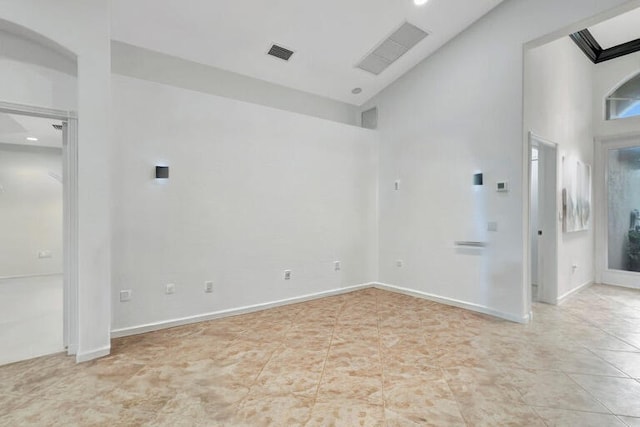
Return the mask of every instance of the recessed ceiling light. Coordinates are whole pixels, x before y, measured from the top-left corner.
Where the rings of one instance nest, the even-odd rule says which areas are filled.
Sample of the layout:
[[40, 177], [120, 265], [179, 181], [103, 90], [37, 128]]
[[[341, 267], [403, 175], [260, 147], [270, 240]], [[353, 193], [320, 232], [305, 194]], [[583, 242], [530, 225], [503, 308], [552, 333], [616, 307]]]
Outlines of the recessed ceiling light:
[[429, 1], [427, 0], [414, 0], [414, 4], [418, 6], [420, 6], [425, 4]]
[[361, 93], [362, 91], [362, 89], [358, 87], [352, 90], [352, 94], [356, 94], [356, 95]]
[[26, 137], [26, 140], [29, 141], [35, 142], [38, 141], [38, 138], [34, 137]]

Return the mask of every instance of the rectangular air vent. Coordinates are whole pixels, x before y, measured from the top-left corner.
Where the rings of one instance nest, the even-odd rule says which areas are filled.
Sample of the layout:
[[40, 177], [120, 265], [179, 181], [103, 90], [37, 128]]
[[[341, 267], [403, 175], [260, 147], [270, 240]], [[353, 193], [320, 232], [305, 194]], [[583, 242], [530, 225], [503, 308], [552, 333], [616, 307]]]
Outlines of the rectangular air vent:
[[405, 22], [399, 29], [392, 33], [389, 37], [378, 44], [356, 67], [373, 74], [378, 75], [394, 62], [416, 45], [423, 39], [428, 36], [427, 32], [407, 22]]
[[275, 44], [274, 43], [268, 52], [268, 55], [270, 55], [283, 60], [288, 61], [293, 54], [294, 52], [281, 46]]

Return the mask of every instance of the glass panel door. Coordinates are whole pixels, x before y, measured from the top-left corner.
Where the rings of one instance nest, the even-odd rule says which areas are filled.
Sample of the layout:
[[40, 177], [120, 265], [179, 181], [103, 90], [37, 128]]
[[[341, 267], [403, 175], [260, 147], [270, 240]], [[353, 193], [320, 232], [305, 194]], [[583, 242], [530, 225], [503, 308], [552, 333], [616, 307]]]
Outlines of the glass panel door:
[[607, 207], [606, 214], [606, 245], [607, 249], [606, 269], [603, 273], [603, 282], [616, 285], [640, 287], [640, 141], [635, 140], [609, 147], [605, 150], [606, 156], [605, 160], [606, 198]]

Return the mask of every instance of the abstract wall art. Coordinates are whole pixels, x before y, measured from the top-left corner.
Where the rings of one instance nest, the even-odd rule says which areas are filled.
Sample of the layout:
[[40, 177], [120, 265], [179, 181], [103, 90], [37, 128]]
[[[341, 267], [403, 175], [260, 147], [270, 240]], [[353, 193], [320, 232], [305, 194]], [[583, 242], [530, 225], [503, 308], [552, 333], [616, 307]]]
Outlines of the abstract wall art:
[[575, 232], [588, 230], [590, 224], [592, 212], [591, 203], [591, 166], [576, 159], [571, 157], [563, 157], [562, 162], [562, 167], [563, 179], [562, 186], [563, 232]]

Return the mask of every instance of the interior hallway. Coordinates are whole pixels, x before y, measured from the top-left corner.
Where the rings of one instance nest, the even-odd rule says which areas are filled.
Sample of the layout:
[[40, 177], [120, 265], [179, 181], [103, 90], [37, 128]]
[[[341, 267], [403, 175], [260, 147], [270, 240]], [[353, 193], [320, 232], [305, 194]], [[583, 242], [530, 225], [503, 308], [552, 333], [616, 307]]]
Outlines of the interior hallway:
[[433, 425], [444, 426], [509, 425], [640, 426], [640, 291], [593, 285], [559, 307], [534, 304], [534, 321], [525, 326], [395, 293], [372, 289], [254, 313], [114, 340], [112, 356], [77, 366], [72, 358], [56, 355], [0, 367], [0, 425], [151, 425], [156, 426], [235, 425], [365, 425]]

